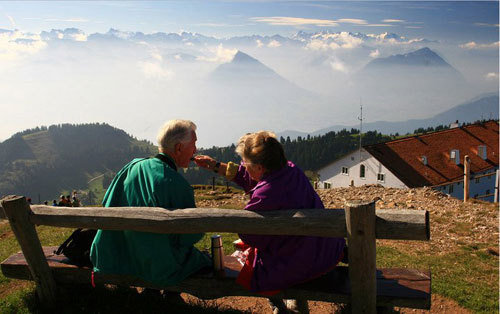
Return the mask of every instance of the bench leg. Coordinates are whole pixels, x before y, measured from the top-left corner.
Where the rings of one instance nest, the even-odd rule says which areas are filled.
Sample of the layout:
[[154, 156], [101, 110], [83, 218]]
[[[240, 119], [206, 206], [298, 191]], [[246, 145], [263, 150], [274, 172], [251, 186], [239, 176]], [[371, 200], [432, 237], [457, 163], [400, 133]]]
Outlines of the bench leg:
[[28, 264], [29, 269], [36, 284], [36, 292], [43, 305], [50, 307], [55, 305], [57, 290], [56, 284], [51, 271], [49, 267], [34, 225], [30, 220], [31, 209], [24, 197], [16, 196], [9, 196], [0, 201], [8, 218], [11, 228], [17, 239]]

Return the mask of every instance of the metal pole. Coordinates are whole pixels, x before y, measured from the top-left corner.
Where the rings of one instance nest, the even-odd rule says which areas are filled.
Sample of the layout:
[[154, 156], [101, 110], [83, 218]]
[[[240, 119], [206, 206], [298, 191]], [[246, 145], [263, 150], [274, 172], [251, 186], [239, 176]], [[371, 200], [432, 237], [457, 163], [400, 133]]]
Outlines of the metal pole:
[[499, 202], [499, 185], [500, 177], [499, 179], [500, 170], [497, 170], [496, 173], [495, 189], [494, 198], [494, 202]]

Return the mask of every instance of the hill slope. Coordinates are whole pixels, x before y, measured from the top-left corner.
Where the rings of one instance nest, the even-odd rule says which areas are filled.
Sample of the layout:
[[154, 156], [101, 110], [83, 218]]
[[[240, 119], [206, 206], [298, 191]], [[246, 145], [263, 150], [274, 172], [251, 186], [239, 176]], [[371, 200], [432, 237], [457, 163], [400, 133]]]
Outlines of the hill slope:
[[91, 124], [75, 125], [65, 124], [62, 125], [38, 128], [18, 133], [0, 144], [0, 195], [19, 194], [31, 197], [34, 201], [51, 199], [56, 198], [61, 191], [69, 191], [75, 189], [87, 189], [88, 181], [97, 176], [107, 173], [105, 177], [108, 182], [113, 174], [132, 158], [150, 156], [154, 150], [154, 145], [136, 140], [123, 131], [105, 124]]

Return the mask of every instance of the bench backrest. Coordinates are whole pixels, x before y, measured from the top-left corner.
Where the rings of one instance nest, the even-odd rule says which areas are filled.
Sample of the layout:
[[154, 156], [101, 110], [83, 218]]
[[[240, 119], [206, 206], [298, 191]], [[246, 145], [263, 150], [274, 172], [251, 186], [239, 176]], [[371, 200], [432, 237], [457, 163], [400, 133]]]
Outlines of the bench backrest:
[[37, 294], [48, 302], [55, 301], [55, 284], [44, 256], [34, 225], [45, 225], [62, 227], [87, 228], [113, 230], [130, 230], [159, 233], [231, 232], [236, 233], [284, 235], [302, 235], [332, 237], [347, 237], [349, 245], [349, 272], [352, 288], [352, 300], [353, 312], [374, 312], [376, 307], [376, 258], [375, 239], [416, 240], [430, 240], [429, 213], [423, 210], [375, 210], [374, 203], [355, 201], [346, 203], [345, 208], [332, 210], [300, 209], [255, 212], [232, 209], [204, 208], [182, 209], [172, 211], [161, 208], [133, 207], [118, 207], [114, 208], [88, 207], [73, 208], [38, 205], [29, 206], [24, 197], [8, 196], [2, 200], [0, 211], [9, 221], [29, 265], [34, 279], [37, 283]]

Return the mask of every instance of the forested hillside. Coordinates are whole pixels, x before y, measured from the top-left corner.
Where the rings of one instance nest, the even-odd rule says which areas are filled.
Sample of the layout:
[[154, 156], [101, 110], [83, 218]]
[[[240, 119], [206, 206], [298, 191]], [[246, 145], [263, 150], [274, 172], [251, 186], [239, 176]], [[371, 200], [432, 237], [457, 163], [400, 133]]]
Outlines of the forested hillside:
[[145, 141], [139, 141], [131, 137], [123, 131], [105, 124], [93, 124], [73, 125], [67, 124], [31, 129], [16, 134], [0, 144], [0, 195], [14, 194], [30, 196], [34, 201], [57, 198], [62, 191], [70, 191], [74, 189], [86, 189], [90, 180], [95, 177], [102, 175], [104, 184], [108, 183], [114, 174], [119, 169], [132, 158], [151, 155], [153, 146]]
[[[281, 136], [280, 141], [284, 147], [286, 157], [297, 165], [307, 173], [310, 177], [315, 177], [313, 172], [325, 166], [335, 160], [359, 147], [359, 130], [353, 128], [349, 131], [344, 129], [338, 132], [330, 132], [320, 136], [315, 136], [299, 137], [293, 140], [288, 137], [285, 139]], [[235, 145], [220, 148], [214, 147], [210, 149], [201, 150], [197, 153], [208, 155], [225, 162], [228, 161], [239, 162], [240, 158], [235, 154]], [[192, 184], [208, 184], [212, 182], [213, 173], [195, 168], [191, 168], [186, 171], [185, 176]], [[362, 145], [372, 144], [384, 141], [390, 140], [392, 137], [381, 134], [375, 131], [370, 131], [362, 135]], [[221, 182], [222, 178], [216, 178]]]
[[[79, 125], [66, 124], [32, 129], [18, 133], [0, 144], [0, 196], [11, 194], [25, 195], [32, 198], [34, 202], [56, 199], [62, 192], [68, 193], [73, 190], [79, 190], [85, 204], [98, 202], [114, 175], [124, 165], [134, 158], [152, 156], [157, 153], [157, 148], [150, 142], [137, 140], [121, 130], [108, 125], [95, 123]], [[293, 140], [281, 138], [287, 158], [295, 163], [313, 178], [313, 172], [347, 153], [359, 147], [359, 131], [354, 129], [328, 133], [324, 135], [297, 139]], [[229, 161], [240, 162], [235, 152], [235, 145], [225, 147], [215, 147], [199, 150], [197, 154], [205, 154], [225, 162]], [[192, 166], [184, 171], [184, 175], [191, 184], [210, 184], [215, 174], [211, 172]], [[387, 140], [391, 138], [374, 132], [363, 133], [363, 145]], [[216, 177], [218, 185], [225, 181], [220, 177]], [[90, 189], [94, 195], [91, 199], [87, 193]]]

